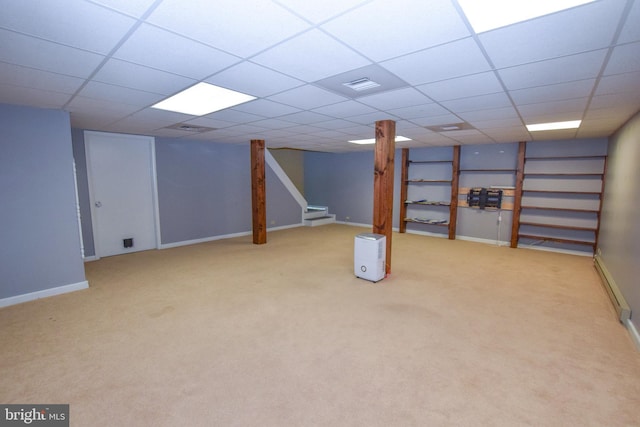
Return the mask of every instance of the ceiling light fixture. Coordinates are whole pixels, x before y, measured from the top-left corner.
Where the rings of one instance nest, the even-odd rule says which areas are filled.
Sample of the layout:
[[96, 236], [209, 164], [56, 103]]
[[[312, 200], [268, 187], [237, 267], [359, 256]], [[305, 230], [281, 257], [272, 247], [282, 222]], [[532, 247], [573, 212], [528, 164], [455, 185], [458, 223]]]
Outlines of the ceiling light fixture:
[[576, 120], [572, 121], [557, 122], [534, 124], [526, 125], [527, 129], [531, 132], [551, 130], [572, 129], [579, 128], [582, 120]]
[[360, 78], [343, 84], [343, 85], [352, 89], [356, 91], [362, 91], [382, 86], [366, 77], [363, 78]]
[[526, 1], [504, 0], [457, 0], [460, 6], [476, 33], [480, 33], [557, 12], [592, 2], [596, 0], [544, 0]]
[[[348, 142], [356, 144], [375, 144], [376, 140], [375, 138], [370, 138], [372, 139], [352, 140], [348, 141]], [[400, 136], [396, 136], [395, 141], [396, 142], [411, 141], [411, 139], [406, 137]]]
[[155, 104], [151, 108], [159, 109], [186, 114], [197, 116], [201, 116], [241, 104], [256, 99], [256, 97], [227, 89], [206, 83], [201, 82], [160, 102]]

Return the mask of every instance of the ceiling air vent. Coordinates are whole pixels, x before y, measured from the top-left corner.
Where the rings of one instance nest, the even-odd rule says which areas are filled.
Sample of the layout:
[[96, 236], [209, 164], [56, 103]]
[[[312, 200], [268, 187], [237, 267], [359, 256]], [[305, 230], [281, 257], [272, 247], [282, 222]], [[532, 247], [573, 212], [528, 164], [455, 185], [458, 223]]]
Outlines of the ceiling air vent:
[[364, 78], [360, 78], [343, 84], [343, 85], [352, 89], [356, 91], [362, 91], [378, 87], [381, 85], [364, 76]]
[[169, 129], [178, 130], [187, 132], [198, 133], [208, 132], [209, 131], [216, 130], [216, 128], [212, 128], [208, 127], [191, 125], [183, 123], [179, 123], [171, 126], [166, 127]]

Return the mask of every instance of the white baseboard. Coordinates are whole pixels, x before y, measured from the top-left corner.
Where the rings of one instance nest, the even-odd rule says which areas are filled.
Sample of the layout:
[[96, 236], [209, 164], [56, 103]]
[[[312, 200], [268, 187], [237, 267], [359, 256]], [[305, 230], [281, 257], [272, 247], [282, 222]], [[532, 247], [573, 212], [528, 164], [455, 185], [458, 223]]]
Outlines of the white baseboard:
[[252, 234], [251, 230], [246, 232], [242, 232], [203, 238], [183, 241], [164, 244], [160, 244], [159, 249], [166, 249], [197, 244], [202, 243], [218, 240], [226, 239], [250, 235]]
[[640, 335], [634, 324], [632, 323], [631, 319], [627, 319], [625, 323], [625, 325], [630, 334], [631, 338], [635, 345], [638, 350], [640, 351]]
[[497, 246], [503, 247], [504, 246], [509, 247], [510, 245], [510, 241], [502, 241], [491, 239], [477, 238], [473, 237], [461, 236], [457, 236], [456, 238], [457, 240], [461, 240], [482, 243]]
[[22, 303], [48, 297], [85, 289], [89, 287], [87, 280], [81, 282], [42, 290], [25, 294], [18, 295], [6, 298], [0, 299], [0, 307], [5, 307]]
[[[247, 236], [252, 234], [252, 231], [244, 231], [246, 232], [241, 232], [203, 238], [170, 243], [165, 244], [161, 244], [158, 249], [166, 249], [197, 244], [201, 243], [232, 238]], [[304, 225], [301, 223], [294, 224], [276, 227], [268, 227], [266, 231], [276, 231], [286, 229], [300, 227]]]
[[370, 224], [355, 223], [353, 222], [340, 221], [336, 220], [335, 223], [337, 224], [341, 224], [345, 225], [361, 227], [372, 228], [372, 225]]
[[83, 259], [84, 262], [88, 262], [95, 261], [99, 259], [100, 258], [94, 255], [95, 256], [85, 256]]

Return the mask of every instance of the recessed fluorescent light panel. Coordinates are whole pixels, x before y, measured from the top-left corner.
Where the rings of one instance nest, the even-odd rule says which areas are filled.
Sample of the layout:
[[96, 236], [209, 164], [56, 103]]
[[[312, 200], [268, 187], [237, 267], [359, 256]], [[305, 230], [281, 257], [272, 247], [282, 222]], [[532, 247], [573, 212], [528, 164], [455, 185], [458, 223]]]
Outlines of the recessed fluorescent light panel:
[[[372, 139], [352, 140], [348, 141], [348, 142], [356, 144], [375, 144], [376, 141], [375, 138], [370, 138]], [[401, 136], [396, 136], [395, 141], [395, 142], [412, 141], [410, 140], [412, 139]]]
[[580, 124], [581, 124], [581, 120], [574, 120], [576, 121], [553, 122], [549, 123], [545, 123], [526, 125], [527, 129], [532, 132], [539, 131], [555, 130], [568, 129], [572, 129], [579, 128]]
[[256, 99], [256, 97], [227, 89], [206, 83], [201, 82], [152, 106], [153, 108], [197, 116], [202, 116]]
[[457, 0], [460, 6], [476, 33], [480, 33], [535, 18], [592, 2], [596, 0], [481, 0]]

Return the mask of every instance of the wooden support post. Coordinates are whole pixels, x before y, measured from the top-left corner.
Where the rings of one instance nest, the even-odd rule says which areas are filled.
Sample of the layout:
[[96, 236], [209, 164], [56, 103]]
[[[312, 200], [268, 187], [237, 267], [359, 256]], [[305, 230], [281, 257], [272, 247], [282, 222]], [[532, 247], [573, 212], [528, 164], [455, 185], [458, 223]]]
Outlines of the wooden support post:
[[516, 175], [516, 182], [514, 196], [514, 204], [512, 218], [512, 226], [510, 248], [517, 248], [519, 237], [520, 218], [521, 210], [521, 204], [523, 192], [525, 159], [526, 151], [526, 141], [520, 141], [519, 144]]
[[448, 238], [451, 240], [455, 240], [456, 236], [458, 199], [459, 188], [460, 162], [460, 145], [453, 146], [452, 169], [451, 191], [450, 204], [450, 214], [448, 232]]
[[385, 270], [386, 274], [390, 274], [391, 270], [391, 257], [393, 202], [394, 172], [395, 140], [395, 121], [389, 120], [376, 121], [375, 128], [375, 137], [374, 184], [373, 233], [381, 234], [386, 236], [386, 255]]
[[252, 199], [252, 217], [253, 239], [253, 244], [263, 244], [267, 242], [266, 223], [266, 192], [265, 169], [265, 159], [264, 154], [265, 144], [265, 140], [251, 140], [251, 177]]
[[408, 179], [409, 155], [409, 148], [402, 148], [402, 158], [401, 181], [400, 210], [399, 225], [399, 233], [406, 233], [406, 220], [405, 222], [407, 207], [406, 203], [408, 191], [406, 183]]

